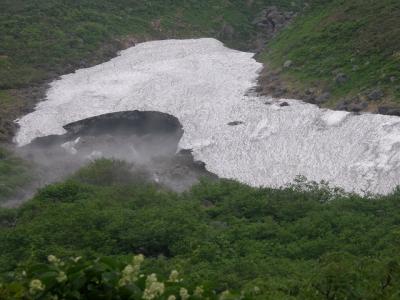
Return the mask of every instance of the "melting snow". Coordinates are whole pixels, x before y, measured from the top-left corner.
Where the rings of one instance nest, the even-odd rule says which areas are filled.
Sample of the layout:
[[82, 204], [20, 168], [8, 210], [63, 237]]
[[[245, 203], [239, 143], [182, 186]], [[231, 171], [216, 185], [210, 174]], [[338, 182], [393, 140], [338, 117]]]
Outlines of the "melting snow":
[[[233, 178], [255, 186], [280, 186], [293, 181], [294, 177], [301, 174], [312, 180], [326, 180], [349, 191], [387, 193], [400, 183], [400, 118], [373, 114], [354, 115], [349, 113], [326, 110], [295, 100], [285, 100], [290, 106], [280, 107], [278, 102], [272, 101], [270, 105], [263, 104], [267, 99], [245, 94], [255, 84], [261, 65], [253, 59], [253, 54], [228, 49], [215, 39], [198, 39], [194, 40], [169, 40], [143, 43], [121, 52], [119, 56], [108, 62], [64, 76], [51, 84], [46, 100], [38, 104], [35, 111], [18, 120], [20, 128], [15, 140], [20, 147], [38, 137], [65, 133], [64, 125], [87, 118], [103, 114], [127, 110], [159, 111], [176, 116], [182, 124], [185, 132], [180, 142], [180, 148], [193, 149], [194, 158], [205, 162], [208, 170], [222, 177]], [[231, 126], [227, 124], [235, 121], [244, 122], [237, 126]]]

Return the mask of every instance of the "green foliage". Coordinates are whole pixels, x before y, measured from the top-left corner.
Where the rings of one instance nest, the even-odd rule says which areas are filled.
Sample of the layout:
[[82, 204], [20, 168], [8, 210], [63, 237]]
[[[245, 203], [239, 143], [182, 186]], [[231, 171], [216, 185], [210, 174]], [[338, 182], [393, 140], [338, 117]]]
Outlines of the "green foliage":
[[[201, 1], [171, 0], [152, 0], [148, 1], [134, 0], [111, 1], [105, 0], [94, 1], [90, 0], [76, 1], [48, 0], [31, 1], [19, 0], [3, 0], [0, 4], [0, 89], [13, 88], [27, 85], [46, 78], [55, 72], [66, 72], [71, 69], [71, 65], [80, 65], [82, 61], [88, 61], [93, 56], [101, 57], [98, 48], [105, 43], [110, 44], [111, 39], [127, 36], [133, 36], [139, 39], [174, 37], [220, 36], [221, 30], [224, 24], [229, 24], [235, 28], [235, 34], [226, 42], [240, 48], [245, 48], [255, 31], [251, 22], [257, 12], [263, 7], [269, 4], [276, 4], [283, 6], [299, 7], [303, 1], [297, 0], [293, 1], [261, 0], [248, 2], [239, 0], [230, 1], [212, 0]], [[104, 56], [112, 55], [112, 47], [106, 47]]]
[[15, 156], [5, 149], [0, 147], [0, 203], [6, 199], [18, 193], [20, 189], [24, 187], [30, 180], [29, 165], [23, 161], [19, 158]]
[[91, 261], [85, 260], [80, 257], [72, 258], [63, 261], [50, 254], [48, 258], [49, 263], [35, 265], [28, 269], [10, 274], [6, 284], [0, 285], [0, 299], [27, 300], [44, 299], [42, 300], [65, 299], [75, 300], [84, 299], [103, 300], [110, 299], [141, 299], [148, 300], [157, 299], [161, 300], [188, 299], [233, 299], [249, 300], [254, 292], [237, 296], [227, 291], [219, 295], [200, 286], [194, 288], [184, 287], [186, 282], [181, 278], [176, 270], [172, 270], [169, 277], [160, 282], [156, 274], [145, 275], [140, 269], [143, 259], [141, 255], [135, 256], [130, 262], [125, 259], [123, 261], [111, 258], [101, 258]]
[[[334, 101], [346, 96], [353, 96], [361, 92], [365, 92], [372, 88], [381, 87], [386, 93], [386, 101], [399, 104], [400, 95], [399, 83], [400, 77], [400, 59], [398, 46], [400, 42], [400, 3], [396, 0], [336, 0], [334, 1], [316, 1], [310, 10], [294, 22], [288, 29], [283, 31], [270, 45], [269, 49], [263, 54], [261, 59], [270, 63], [275, 68], [281, 67], [286, 60], [293, 60], [293, 67], [284, 71], [285, 77], [295, 86], [308, 86], [313, 85], [330, 90], [334, 97]], [[337, 72], [343, 72], [350, 78], [347, 83], [339, 85], [335, 83], [334, 77]]]
[[233, 181], [203, 182], [184, 194], [177, 194], [161, 190], [155, 186], [141, 184], [136, 181], [117, 183], [114, 176], [110, 181], [92, 182], [91, 178], [107, 165], [114, 169], [112, 162], [100, 161], [78, 173], [69, 180], [42, 189], [33, 199], [17, 209], [0, 209], [0, 269], [6, 280], [8, 272], [16, 270], [28, 270], [34, 265], [45, 262], [49, 253], [65, 259], [80, 256], [90, 259], [111, 256], [121, 262], [133, 253], [142, 253], [148, 258], [142, 269], [148, 274], [154, 272], [161, 278], [167, 278], [170, 271], [175, 268], [185, 277], [185, 287], [192, 288], [199, 284], [207, 290], [220, 292], [226, 290], [250, 292], [256, 287], [260, 290], [259, 299], [395, 299], [399, 292], [400, 205], [400, 193], [398, 189], [389, 195], [363, 197], [345, 193], [299, 179], [295, 185], [282, 189], [253, 188]]

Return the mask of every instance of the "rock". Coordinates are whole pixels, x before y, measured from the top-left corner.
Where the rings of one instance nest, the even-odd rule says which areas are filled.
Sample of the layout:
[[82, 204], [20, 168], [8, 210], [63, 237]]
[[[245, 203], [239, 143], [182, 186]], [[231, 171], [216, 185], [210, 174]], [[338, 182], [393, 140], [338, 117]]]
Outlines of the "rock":
[[364, 101], [363, 101], [357, 97], [352, 98], [354, 99], [348, 100], [344, 100], [339, 103], [336, 107], [337, 110], [343, 110], [353, 112], [358, 112], [365, 111], [368, 107], [368, 102]]
[[300, 98], [306, 102], [312, 103], [316, 103], [316, 96], [317, 90], [314, 88], [309, 88], [304, 91], [303, 95], [300, 96]]
[[231, 40], [233, 37], [235, 33], [235, 31], [233, 27], [229, 24], [224, 24], [221, 30], [221, 31], [220, 35], [222, 39], [224, 39]]
[[229, 122], [228, 125], [231, 126], [235, 126], [240, 125], [245, 123], [241, 121], [232, 121], [234, 122]]
[[279, 86], [278, 87], [274, 87], [273, 92], [272, 90], [272, 95], [274, 98], [278, 98], [283, 96], [287, 93], [287, 89]]
[[292, 60], [288, 60], [284, 62], [283, 67], [286, 69], [290, 68], [293, 64], [293, 61]]
[[317, 90], [314, 88], [309, 88], [305, 90], [305, 95], [315, 95], [315, 94]]
[[328, 92], [325, 92], [323, 93], [317, 97], [316, 97], [315, 101], [317, 104], [321, 104], [327, 102], [331, 96], [332, 95]]
[[193, 162], [193, 165], [198, 168], [203, 169], [205, 169], [206, 165], [204, 162], [200, 161], [197, 161], [197, 160]]
[[379, 100], [384, 97], [384, 92], [379, 88], [373, 90], [367, 94], [367, 98], [372, 101], [376, 101]]
[[283, 102], [279, 104], [279, 106], [284, 107], [290, 106], [288, 102]]
[[347, 108], [349, 104], [348, 100], [343, 100], [339, 102], [336, 106], [336, 110], [347, 110], [345, 111], [349, 110]]
[[389, 110], [390, 110], [390, 108], [385, 106], [381, 106], [383, 107], [378, 107], [378, 113], [380, 114], [387, 115]]
[[396, 77], [395, 76], [391, 76], [390, 78], [390, 82], [392, 82], [392, 83], [396, 81]]
[[366, 101], [362, 101], [360, 102], [353, 102], [348, 105], [347, 110], [353, 112], [359, 112], [364, 111], [367, 107], [368, 109], [368, 103]]
[[380, 114], [389, 115], [400, 116], [400, 108], [393, 107], [381, 106], [382, 107], [378, 107], [378, 113]]
[[342, 73], [338, 73], [335, 77], [335, 82], [338, 84], [345, 84], [349, 79], [349, 78], [346, 74]]
[[268, 40], [272, 37], [281, 29], [288, 25], [291, 20], [295, 17], [295, 14], [291, 12], [285, 12], [281, 11], [275, 6], [269, 6], [261, 11], [256, 17], [253, 21], [252, 24], [258, 27], [260, 33]]

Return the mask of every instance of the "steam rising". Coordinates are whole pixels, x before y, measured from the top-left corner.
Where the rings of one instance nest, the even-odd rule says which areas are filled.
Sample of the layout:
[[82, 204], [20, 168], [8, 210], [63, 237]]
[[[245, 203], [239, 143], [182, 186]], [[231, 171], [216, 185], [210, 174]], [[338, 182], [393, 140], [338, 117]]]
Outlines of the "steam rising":
[[199, 181], [200, 177], [216, 178], [213, 174], [206, 171], [202, 163], [194, 162], [190, 151], [183, 151], [177, 152], [177, 146], [183, 134], [182, 126], [175, 117], [157, 112], [146, 112], [132, 111], [114, 113], [98, 116], [69, 124], [65, 127], [66, 133], [62, 135], [54, 135], [35, 139], [31, 144], [15, 149], [18, 154], [33, 163], [35, 178], [31, 185], [19, 191], [17, 196], [9, 201], [6, 205], [13, 206], [31, 198], [38, 189], [50, 183], [61, 180], [98, 158], [105, 158], [128, 161], [133, 178], [155, 183], [163, 187], [179, 192], [186, 190]]

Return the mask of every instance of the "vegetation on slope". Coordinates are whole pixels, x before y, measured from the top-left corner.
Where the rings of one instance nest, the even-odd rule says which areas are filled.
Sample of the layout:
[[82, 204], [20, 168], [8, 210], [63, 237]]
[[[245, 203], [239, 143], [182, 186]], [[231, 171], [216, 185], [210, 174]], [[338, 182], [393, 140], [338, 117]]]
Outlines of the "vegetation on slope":
[[[310, 10], [285, 30], [269, 45], [269, 49], [264, 53], [260, 59], [276, 69], [281, 69], [283, 77], [288, 84], [289, 89], [305, 91], [311, 87], [323, 91], [329, 91], [333, 97], [324, 105], [334, 107], [340, 101], [346, 99], [350, 101], [367, 101], [369, 105], [368, 110], [375, 111], [377, 106], [400, 106], [400, 2], [396, 0], [335, 0], [333, 1], [316, 1], [323, 3], [313, 5]], [[383, 91], [384, 97], [371, 97], [379, 99], [371, 99], [367, 96], [374, 89]], [[293, 66], [286, 68], [281, 68], [286, 61], [291, 61]]]
[[103, 299], [139, 299], [150, 300], [157, 299], [161, 300], [192, 299], [210, 299], [220, 300], [239, 299], [243, 300], [252, 299], [260, 292], [258, 287], [236, 294], [229, 291], [225, 291], [219, 294], [202, 286], [192, 287], [188, 286], [177, 270], [172, 270], [168, 277], [160, 278], [154, 273], [147, 275], [142, 272], [141, 265], [144, 260], [143, 255], [138, 255], [129, 260], [128, 259], [118, 260], [110, 258], [100, 258], [92, 261], [77, 257], [65, 260], [61, 260], [53, 255], [48, 255], [48, 264], [38, 264], [27, 270], [13, 273], [10, 281], [0, 287], [0, 299], [26, 300], [63, 299], [75, 300], [84, 299], [98, 300]]
[[[219, 36], [226, 39], [237, 48], [247, 48], [255, 29], [251, 23], [256, 13], [264, 6], [276, 3], [285, 6], [292, 4], [294, 8], [300, 6], [301, 1], [277, 1], [271, 0], [243, 1], [237, 0], [231, 1], [211, 0], [203, 1], [153, 0], [149, 1], [129, 0], [116, 1], [94, 0], [73, 1], [51, 0], [28, 1], [18, 0], [5, 0], [0, 3], [0, 89], [20, 87], [47, 77], [53, 73], [71, 69], [72, 65], [85, 65], [84, 60], [89, 60], [102, 44], [118, 37], [132, 36], [138, 39], [172, 37]], [[223, 34], [223, 27], [228, 24], [233, 27], [235, 33], [228, 37]], [[101, 50], [114, 50], [110, 48]]]
[[15, 196], [26, 184], [30, 180], [30, 176], [29, 165], [25, 162], [19, 158], [14, 155], [9, 151], [0, 147], [0, 203], [12, 196]]
[[[89, 259], [105, 256], [122, 261], [133, 254], [144, 254], [148, 259], [143, 268], [147, 274], [154, 272], [164, 279], [175, 268], [184, 276], [187, 286], [201, 285], [215, 291], [252, 289], [256, 286], [261, 289], [260, 299], [394, 299], [400, 294], [400, 257], [398, 251], [400, 244], [400, 191], [381, 197], [364, 197], [332, 191], [326, 187], [300, 181], [294, 186], [281, 189], [253, 188], [232, 181], [204, 182], [185, 194], [171, 193], [136, 181], [135, 176], [121, 184], [115, 178], [116, 170], [124, 167], [119, 163], [99, 161], [63, 183], [55, 184], [41, 190], [34, 199], [17, 209], [4, 209], [0, 211], [0, 272], [28, 270], [31, 266], [45, 261], [50, 254], [63, 258], [82, 256]], [[102, 180], [93, 181], [94, 177]]]

